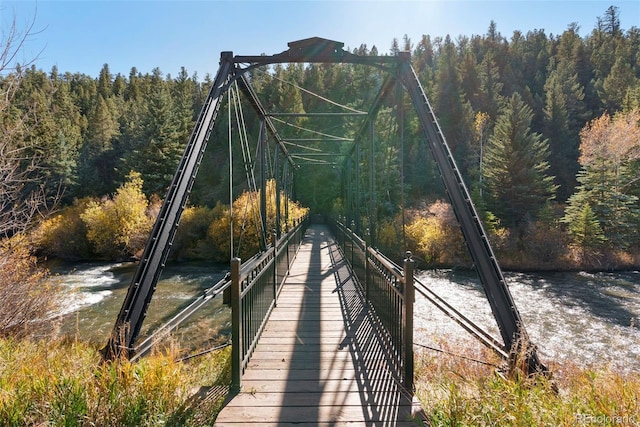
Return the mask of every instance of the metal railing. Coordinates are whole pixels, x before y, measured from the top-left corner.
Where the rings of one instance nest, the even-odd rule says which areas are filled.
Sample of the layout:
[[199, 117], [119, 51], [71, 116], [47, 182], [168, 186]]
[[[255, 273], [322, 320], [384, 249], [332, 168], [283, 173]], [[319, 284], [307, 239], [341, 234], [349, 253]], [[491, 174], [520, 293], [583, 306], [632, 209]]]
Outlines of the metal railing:
[[360, 288], [388, 335], [389, 345], [398, 364], [396, 368], [404, 375], [404, 383], [408, 386], [412, 380], [413, 372], [413, 306], [416, 291], [484, 345], [506, 360], [509, 353], [503, 344], [480, 326], [472, 321], [413, 276], [413, 263], [408, 252], [402, 269], [376, 249], [367, 246], [367, 243], [342, 223], [336, 221], [333, 225], [333, 231], [336, 239], [359, 282]]
[[223, 293], [231, 284], [230, 276], [228, 273], [213, 286], [207, 289], [194, 301], [175, 315], [168, 321], [156, 330], [148, 337], [139, 344], [134, 347], [131, 360], [135, 361], [149, 353], [156, 344], [166, 337], [180, 325], [187, 320], [200, 309], [206, 305], [210, 300]]
[[402, 269], [374, 248], [367, 247], [367, 243], [343, 224], [337, 221], [333, 225], [333, 233], [345, 256], [358, 280], [359, 285], [370, 307], [378, 319], [383, 330], [388, 349], [393, 356], [394, 367], [400, 376], [405, 387], [409, 390], [413, 390], [414, 363], [413, 352], [413, 308], [415, 297], [413, 274], [414, 263], [411, 259], [411, 254], [407, 253]]
[[295, 223], [293, 228], [278, 240], [275, 233], [272, 236], [273, 245], [265, 251], [243, 263], [238, 257], [231, 260], [231, 292], [230, 299], [232, 311], [232, 387], [235, 391], [239, 391], [241, 386], [241, 377], [257, 344], [259, 338], [271, 312], [276, 305], [277, 298], [292, 261], [302, 241], [308, 221], [306, 217]]

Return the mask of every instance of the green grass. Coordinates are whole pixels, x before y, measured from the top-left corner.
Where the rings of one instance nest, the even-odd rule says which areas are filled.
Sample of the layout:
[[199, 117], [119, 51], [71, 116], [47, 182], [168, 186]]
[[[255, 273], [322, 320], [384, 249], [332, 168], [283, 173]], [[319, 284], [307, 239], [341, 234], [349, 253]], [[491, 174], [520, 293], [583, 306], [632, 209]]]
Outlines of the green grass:
[[[496, 368], [445, 355], [422, 352], [416, 357], [416, 393], [432, 426], [629, 426], [640, 425], [640, 373], [621, 372], [605, 367], [588, 369], [569, 364], [550, 364], [551, 378], [540, 377], [530, 378], [522, 375], [506, 378], [498, 373]], [[484, 354], [482, 358], [499, 363], [488, 354]]]
[[97, 425], [102, 426], [191, 426], [212, 425], [224, 398], [224, 394], [206, 398], [196, 398], [196, 394], [206, 395], [206, 389], [226, 386], [229, 382], [229, 348], [181, 363], [175, 362], [175, 354], [170, 350], [145, 358], [135, 363], [123, 360], [103, 364], [98, 350], [86, 344], [73, 342], [58, 342], [52, 343], [1, 339], [0, 344], [0, 426], [52, 425], [63, 426]]

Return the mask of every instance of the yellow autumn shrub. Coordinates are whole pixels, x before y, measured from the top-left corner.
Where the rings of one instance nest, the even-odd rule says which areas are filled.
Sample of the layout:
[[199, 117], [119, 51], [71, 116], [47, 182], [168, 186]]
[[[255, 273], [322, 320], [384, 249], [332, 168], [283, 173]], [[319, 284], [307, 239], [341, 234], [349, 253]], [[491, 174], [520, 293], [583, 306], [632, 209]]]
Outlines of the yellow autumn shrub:
[[216, 258], [216, 248], [212, 239], [208, 234], [208, 230], [211, 224], [217, 219], [220, 214], [220, 208], [216, 208], [212, 209], [204, 206], [190, 206], [185, 208], [181, 216], [180, 224], [176, 232], [171, 251], [170, 257], [176, 259], [211, 259]]
[[83, 259], [88, 258], [91, 253], [91, 245], [87, 238], [87, 230], [85, 225], [80, 216], [85, 210], [91, 199], [86, 198], [75, 201], [72, 205], [65, 208], [52, 217], [44, 220], [35, 228], [31, 235], [31, 239], [39, 254], [46, 256], [51, 256], [66, 259]]
[[96, 253], [106, 258], [114, 258], [134, 255], [141, 252], [151, 229], [154, 220], [147, 215], [148, 201], [142, 190], [143, 181], [139, 173], [133, 172], [129, 175], [127, 182], [119, 188], [113, 198], [107, 198], [100, 201], [91, 201], [84, 212], [80, 216], [87, 228], [87, 238], [94, 246]]
[[[231, 236], [233, 236], [233, 254], [244, 260], [249, 258], [258, 252], [261, 246], [261, 238], [262, 226], [260, 216], [260, 191], [255, 192], [245, 191], [233, 202], [233, 234], [231, 234], [229, 207], [220, 205], [216, 208], [220, 210], [220, 214], [210, 226], [207, 233], [217, 248], [222, 260], [229, 260], [231, 253]], [[283, 232], [287, 229], [291, 229], [296, 221], [308, 214], [308, 208], [301, 207], [298, 203], [286, 199], [283, 194], [280, 194], [281, 220], [281, 231]], [[267, 182], [266, 191], [267, 235], [276, 227], [276, 218], [275, 181], [271, 180]], [[285, 224], [284, 211], [288, 208], [288, 219]]]
[[429, 265], [437, 266], [442, 265], [463, 265], [468, 263], [468, 255], [458, 223], [450, 204], [442, 201], [437, 201], [429, 206], [427, 210], [412, 214], [413, 218], [406, 227], [407, 246], [417, 257], [422, 259]]

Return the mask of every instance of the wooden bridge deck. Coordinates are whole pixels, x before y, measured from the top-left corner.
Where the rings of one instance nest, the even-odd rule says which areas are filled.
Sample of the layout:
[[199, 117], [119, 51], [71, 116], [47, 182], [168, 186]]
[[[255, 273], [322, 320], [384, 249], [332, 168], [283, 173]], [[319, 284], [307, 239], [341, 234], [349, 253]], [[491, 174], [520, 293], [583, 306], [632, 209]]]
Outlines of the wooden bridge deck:
[[322, 225], [312, 225], [309, 229], [278, 299], [278, 303], [271, 316], [242, 379], [242, 391], [229, 401], [217, 417], [215, 425], [220, 427], [242, 425], [263, 426], [310, 425], [317, 426], [413, 426], [422, 424], [419, 407], [409, 394], [404, 391], [391, 367], [393, 362], [388, 356], [375, 320], [368, 311], [354, 283], [354, 279], [328, 229]]

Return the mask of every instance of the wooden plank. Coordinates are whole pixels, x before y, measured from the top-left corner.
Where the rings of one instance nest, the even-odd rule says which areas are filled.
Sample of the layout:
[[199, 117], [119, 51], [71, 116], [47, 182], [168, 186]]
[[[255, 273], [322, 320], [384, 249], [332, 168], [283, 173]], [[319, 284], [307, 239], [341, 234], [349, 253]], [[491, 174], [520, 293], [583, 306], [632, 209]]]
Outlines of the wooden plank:
[[316, 337], [314, 338], [328, 337], [326, 338], [335, 337], [351, 337], [351, 335], [344, 330], [329, 330], [323, 329], [322, 331], [317, 328], [313, 330], [301, 331], [292, 331], [290, 330], [278, 331], [274, 329], [266, 329], [261, 336], [261, 340], [267, 337], [282, 337], [283, 339], [292, 337], [302, 339]]
[[278, 379], [267, 380], [259, 379], [254, 380], [247, 378], [243, 378], [243, 384], [242, 391], [249, 393], [276, 393], [289, 392], [296, 393], [319, 392], [335, 393], [339, 392], [346, 393], [360, 393], [364, 396], [372, 392], [391, 392], [396, 393], [398, 388], [396, 383], [379, 382], [373, 382], [365, 386], [360, 382], [354, 378], [350, 379], [324, 379], [321, 381]]
[[[265, 407], [245, 406], [238, 407], [232, 406], [226, 406], [223, 410], [228, 412], [222, 422], [228, 422], [228, 420], [241, 420], [252, 425], [257, 422], [268, 420], [289, 423], [347, 422], [359, 422], [363, 425], [379, 425], [378, 423], [401, 421], [410, 421], [413, 415], [411, 406], [387, 407], [378, 408], [366, 406], [347, 406], [337, 405], [325, 406], [309, 405], [307, 406], [269, 406]], [[217, 422], [216, 425], [224, 425]]]
[[409, 399], [404, 397], [399, 394], [385, 394], [391, 398], [387, 399], [379, 393], [375, 394], [368, 393], [363, 397], [357, 392], [346, 393], [340, 392], [331, 392], [319, 391], [303, 393], [291, 392], [269, 393], [250, 392], [240, 393], [227, 405], [231, 407], [250, 406], [256, 407], [279, 406], [295, 407], [296, 406], [333, 406], [338, 403], [342, 406], [351, 406], [362, 407], [363, 398], [371, 406], [380, 407], [389, 406], [400, 407], [402, 406], [411, 407], [412, 403]]
[[348, 335], [341, 331], [331, 336], [327, 334], [321, 334], [321, 330], [318, 334], [303, 336], [295, 333], [287, 334], [263, 334], [259, 340], [259, 344], [270, 347], [276, 345], [290, 345], [294, 344], [309, 345], [316, 345], [324, 343], [328, 345], [338, 345], [344, 342], [351, 342], [352, 336]]

